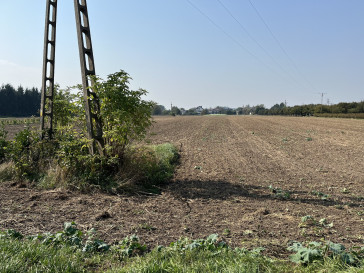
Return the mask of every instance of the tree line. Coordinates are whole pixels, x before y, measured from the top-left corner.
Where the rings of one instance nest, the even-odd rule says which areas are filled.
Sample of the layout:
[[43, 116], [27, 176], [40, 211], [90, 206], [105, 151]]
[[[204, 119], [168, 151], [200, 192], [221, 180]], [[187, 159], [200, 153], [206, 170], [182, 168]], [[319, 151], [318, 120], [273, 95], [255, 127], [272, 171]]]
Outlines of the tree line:
[[202, 111], [197, 111], [197, 108], [192, 108], [187, 110], [173, 106], [172, 109], [168, 110], [162, 105], [155, 105], [152, 111], [152, 115], [205, 115], [209, 114], [242, 115], [276, 115], [299, 116], [330, 116], [345, 117], [343, 116], [352, 117], [364, 117], [364, 101], [359, 102], [341, 102], [337, 104], [328, 105], [318, 104], [299, 105], [293, 106], [288, 106], [284, 103], [276, 104], [269, 108], [267, 108], [262, 104], [254, 106], [247, 105], [237, 108], [233, 108], [218, 106], [214, 108], [203, 109]]
[[356, 116], [354, 114], [364, 113], [364, 101], [360, 102], [351, 102], [349, 103], [345, 102], [341, 102], [337, 104], [328, 105], [318, 104], [301, 105], [291, 106], [287, 106], [283, 103], [275, 105], [268, 109], [263, 106], [255, 108], [255, 114], [268, 115], [279, 115], [302, 116], [335, 116], [335, 114], [352, 114], [352, 116]]
[[25, 89], [20, 85], [16, 90], [11, 84], [7, 84], [0, 87], [0, 116], [5, 117], [21, 117], [38, 116], [40, 107], [41, 95], [40, 91], [37, 88]]
[[[301, 116], [333, 116], [342, 117], [345, 115], [349, 117], [364, 117], [364, 101], [359, 102], [352, 102], [348, 103], [344, 102], [330, 105], [315, 104], [288, 106], [284, 103], [276, 104], [267, 109], [263, 104], [253, 106], [247, 105], [236, 108], [218, 106], [214, 108], [202, 109], [198, 107], [187, 109], [181, 108], [174, 106], [170, 109], [166, 109], [163, 105], [155, 104], [152, 109], [152, 115], [205, 115], [209, 114], [244, 115], [278, 115]], [[41, 93], [37, 88], [25, 89], [20, 85], [17, 89], [9, 84], [0, 86], [0, 117], [19, 117], [38, 116], [40, 107]]]

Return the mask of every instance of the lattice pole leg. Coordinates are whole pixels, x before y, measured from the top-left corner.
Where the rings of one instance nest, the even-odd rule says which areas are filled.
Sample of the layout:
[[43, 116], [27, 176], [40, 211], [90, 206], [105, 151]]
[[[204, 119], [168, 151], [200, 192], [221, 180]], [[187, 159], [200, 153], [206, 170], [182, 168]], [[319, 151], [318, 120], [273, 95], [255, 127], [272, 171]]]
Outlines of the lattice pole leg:
[[102, 136], [103, 135], [102, 128], [102, 122], [99, 115], [100, 113], [100, 107], [99, 100], [96, 94], [89, 88], [93, 86], [93, 83], [89, 76], [96, 74], [95, 69], [93, 52], [87, 6], [87, 0], [74, 0], [76, 20], [78, 39], [80, 58], [82, 76], [84, 99], [86, 114], [86, 120], [88, 133], [88, 137], [93, 140], [93, 144], [91, 148], [91, 152], [94, 153], [96, 148], [100, 154], [104, 154], [104, 144]]
[[44, 44], [43, 67], [42, 85], [41, 98], [41, 102], [40, 117], [41, 125], [42, 139], [46, 137], [52, 138], [53, 130], [53, 109], [54, 87], [54, 79], [55, 57], [56, 28], [57, 14], [57, 0], [47, 0], [46, 12], [45, 29]]

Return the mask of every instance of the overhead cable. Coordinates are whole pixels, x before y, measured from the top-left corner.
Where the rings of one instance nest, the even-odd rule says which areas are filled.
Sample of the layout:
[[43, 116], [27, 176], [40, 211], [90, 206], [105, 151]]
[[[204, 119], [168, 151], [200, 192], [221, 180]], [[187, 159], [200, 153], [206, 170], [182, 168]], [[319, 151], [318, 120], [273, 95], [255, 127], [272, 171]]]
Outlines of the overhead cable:
[[195, 9], [211, 23], [218, 29], [222, 32], [230, 39], [245, 51], [250, 55], [261, 63], [270, 70], [274, 72], [276, 72], [272, 67], [265, 63], [257, 56], [250, 51], [243, 45], [237, 40], [223, 29], [222, 27], [212, 20], [212, 18], [210, 17], [205, 13], [197, 6], [189, 0], [185, 0]]
[[304, 75], [300, 70], [296, 64], [284, 48], [279, 40], [268, 25], [258, 10], [254, 5], [251, 0], [248, 0], [250, 4], [254, 10], [265, 26], [284, 54], [288, 59], [296, 70], [305, 80], [311, 87], [317, 91], [318, 90]]
[[271, 54], [254, 38], [248, 31], [244, 26], [222, 2], [223, 1], [217, 0], [219, 3], [225, 10], [239, 25], [244, 32], [265, 52], [280, 69], [293, 81], [298, 85], [302, 87], [305, 87], [293, 77], [292, 74], [287, 71]]

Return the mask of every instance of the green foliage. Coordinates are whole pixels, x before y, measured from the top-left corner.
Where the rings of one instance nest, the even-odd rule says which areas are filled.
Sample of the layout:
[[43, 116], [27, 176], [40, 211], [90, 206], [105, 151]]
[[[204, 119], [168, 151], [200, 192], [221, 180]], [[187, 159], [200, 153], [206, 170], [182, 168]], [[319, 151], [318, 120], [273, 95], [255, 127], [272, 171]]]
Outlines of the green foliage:
[[40, 140], [38, 132], [33, 132], [28, 128], [17, 133], [14, 139], [10, 144], [8, 150], [8, 157], [12, 160], [14, 168], [15, 179], [22, 180], [28, 180], [32, 181], [38, 179], [43, 176], [46, 171], [49, 167], [53, 163], [55, 154], [58, 146], [56, 142], [52, 141], [44, 141]]
[[109, 250], [110, 246], [104, 242], [96, 238], [96, 233], [94, 229], [92, 229], [86, 233], [84, 233], [78, 229], [76, 224], [73, 222], [68, 222], [64, 224], [64, 229], [54, 234], [50, 233], [40, 234], [28, 237], [29, 240], [38, 241], [42, 244], [47, 245], [51, 245], [56, 247], [65, 246], [73, 247], [74, 249], [78, 249], [84, 252], [103, 252]]
[[164, 106], [162, 105], [155, 104], [153, 107], [152, 111], [152, 115], [163, 115], [163, 112], [166, 110]]
[[288, 250], [296, 252], [296, 254], [290, 256], [290, 259], [292, 262], [306, 264], [311, 263], [315, 260], [321, 260], [323, 257], [320, 250], [319, 250], [315, 248], [307, 248], [303, 246], [299, 243], [298, 242], [294, 242], [291, 246], [287, 248]]
[[147, 251], [147, 246], [140, 243], [139, 240], [138, 236], [134, 235], [132, 235], [132, 236], [124, 238], [124, 239], [116, 244], [116, 245], [112, 246], [112, 250], [114, 251], [118, 254], [120, 259], [123, 259], [127, 257], [130, 257], [142, 255]]
[[28, 117], [39, 114], [39, 111], [41, 95], [38, 89], [34, 88], [30, 89], [26, 88], [26, 89], [20, 86], [16, 89], [9, 84], [0, 86], [0, 117]]
[[151, 118], [151, 109], [155, 106], [153, 102], [143, 100], [142, 97], [147, 94], [147, 90], [141, 89], [134, 91], [129, 88], [130, 77], [125, 71], [121, 71], [108, 76], [106, 81], [95, 77], [94, 80], [93, 90], [97, 95], [100, 100], [100, 117], [102, 121], [103, 136], [104, 140], [107, 145], [107, 152], [113, 155], [123, 153], [126, 146], [133, 141], [142, 139], [145, 135], [149, 127], [152, 123]]
[[137, 236], [132, 235], [111, 246], [96, 238], [96, 232], [92, 229], [87, 232], [83, 232], [78, 229], [75, 223], [65, 223], [63, 230], [54, 234], [48, 233], [25, 237], [17, 231], [11, 230], [0, 232], [0, 272], [137, 272], [345, 272], [362, 272], [363, 267], [364, 247], [354, 248], [348, 251], [342, 245], [329, 242], [323, 243], [311, 242], [306, 245], [296, 242], [292, 243], [288, 250], [295, 252], [290, 259], [298, 265], [293, 265], [286, 261], [274, 259], [261, 255], [262, 247], [251, 250], [240, 248], [231, 249], [227, 244], [220, 240], [217, 234], [213, 234], [204, 239], [191, 240], [187, 238], [178, 240], [166, 247], [158, 246], [150, 251], [146, 245], [141, 244]]
[[311, 193], [316, 196], [320, 197], [321, 200], [327, 200], [329, 197], [330, 196], [319, 191], [312, 191]]
[[9, 144], [7, 140], [6, 141], [7, 132], [4, 127], [4, 125], [0, 125], [0, 163], [2, 163], [5, 159], [7, 152], [7, 151]]
[[21, 233], [12, 229], [9, 229], [4, 232], [0, 232], [0, 239], [10, 238], [11, 239], [23, 239], [24, 237]]
[[200, 251], [206, 250], [215, 252], [216, 251], [220, 251], [227, 248], [228, 247], [226, 243], [222, 241], [219, 240], [218, 234], [211, 234], [211, 235], [206, 238], [207, 239], [202, 239], [192, 240], [187, 238], [181, 239], [177, 241], [170, 244], [170, 249], [179, 251], [198, 250], [202, 250]]
[[117, 171], [119, 162], [118, 157], [104, 156], [96, 154], [92, 155], [89, 151], [89, 141], [87, 138], [81, 137], [77, 132], [70, 130], [62, 135], [61, 134], [57, 140], [59, 147], [56, 152], [57, 161], [62, 170], [63, 180], [69, 181], [68, 184], [82, 190], [86, 190], [91, 185], [97, 185], [103, 188], [107, 188], [109, 184], [113, 181], [113, 177]]
[[138, 177], [146, 185], [160, 184], [170, 178], [173, 174], [177, 153], [176, 149], [171, 145], [161, 145], [139, 149], [132, 146], [133, 142], [142, 140], [152, 122], [151, 117], [151, 110], [155, 103], [141, 99], [147, 92], [142, 89], [134, 91], [129, 88], [130, 77], [126, 72], [121, 71], [108, 76], [106, 81], [94, 76], [92, 89], [100, 99], [100, 108], [97, 114], [102, 126], [105, 149], [103, 154], [91, 154], [90, 149], [92, 142], [87, 137], [83, 93], [81, 88], [77, 94], [72, 93], [70, 89], [62, 90], [56, 85], [54, 101], [54, 124], [55, 130], [52, 140], [41, 140], [39, 132], [33, 132], [28, 128], [18, 133], [11, 143], [5, 142], [6, 132], [0, 127], [0, 161], [6, 159], [12, 161], [13, 172], [0, 170], [2, 176], [9, 176], [6, 174], [14, 173], [16, 180], [30, 181], [45, 188], [50, 188], [61, 186], [82, 190], [88, 190], [95, 187], [107, 190], [113, 190], [117, 188], [131, 177]]
[[173, 176], [174, 172], [174, 167], [177, 162], [179, 158], [178, 152], [175, 146], [169, 143], [165, 143], [160, 145], [150, 146], [150, 150], [147, 155], [152, 156], [148, 159], [150, 160], [146, 160], [144, 166], [145, 167], [144, 171], [146, 175], [145, 178], [145, 183], [150, 184], [159, 184], [167, 181]]
[[55, 235], [49, 234], [31, 236], [26, 238], [18, 232], [12, 231], [0, 232], [0, 272], [87, 272], [94, 271], [96, 267], [102, 268], [103, 264], [103, 260], [108, 259], [110, 264], [114, 258], [104, 254], [106, 250], [99, 250], [94, 249], [86, 251], [82, 251], [81, 246], [76, 239], [80, 238], [78, 229], [74, 230], [65, 230]]
[[71, 93], [71, 89], [69, 88], [65, 90], [61, 89], [58, 85], [55, 85], [55, 91], [53, 107], [54, 127], [58, 128], [66, 126], [72, 123], [76, 117], [82, 113], [82, 104], [80, 104], [80, 99], [75, 94]]
[[22, 125], [20, 124], [28, 125], [35, 124], [40, 122], [40, 118], [38, 117], [32, 116], [29, 118], [0, 118], [0, 126], [11, 125]]
[[293, 262], [306, 265], [312, 263], [317, 260], [323, 260], [328, 258], [335, 259], [339, 259], [342, 263], [354, 266], [359, 266], [364, 256], [364, 248], [359, 249], [359, 251], [351, 250], [353, 251], [347, 251], [343, 245], [334, 243], [328, 241], [324, 244], [316, 242], [310, 242], [305, 246], [298, 242], [293, 242], [287, 249], [296, 253], [290, 256], [290, 260]]
[[280, 188], [276, 188], [271, 185], [270, 184], [269, 188], [273, 194], [274, 197], [278, 199], [283, 199], [285, 200], [290, 199], [291, 195], [289, 191], [284, 190]]
[[176, 116], [177, 115], [181, 115], [181, 111], [178, 107], [174, 106], [171, 108], [171, 115]]
[[[160, 190], [158, 186], [166, 182], [173, 177], [175, 167], [178, 162], [179, 155], [175, 146], [169, 143], [158, 145], [153, 145], [133, 147], [126, 154], [126, 160], [120, 170], [119, 177], [120, 184], [116, 191], [138, 191], [139, 189], [150, 193], [159, 194]], [[133, 176], [133, 180], [129, 178]]]

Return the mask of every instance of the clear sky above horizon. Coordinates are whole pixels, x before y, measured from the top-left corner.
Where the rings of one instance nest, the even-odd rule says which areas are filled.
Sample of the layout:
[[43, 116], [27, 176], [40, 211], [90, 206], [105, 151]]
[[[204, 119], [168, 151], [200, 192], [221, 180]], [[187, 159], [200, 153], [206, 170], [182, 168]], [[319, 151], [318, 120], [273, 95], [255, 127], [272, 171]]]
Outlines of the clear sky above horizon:
[[[201, 105], [205, 108], [217, 106], [237, 107], [248, 104], [252, 105], [263, 104], [268, 107], [286, 101], [288, 105], [321, 103], [321, 93], [325, 93], [324, 103], [352, 102], [364, 100], [364, 0], [166, 0], [88, 0], [91, 31], [97, 74], [102, 77], [122, 69], [128, 72], [133, 79], [131, 87], [148, 89], [147, 98], [169, 107], [171, 103], [180, 107], [189, 108]], [[0, 85], [9, 83], [15, 86], [32, 87], [41, 87], [44, 26], [46, 0], [0, 0]], [[63, 87], [71, 86], [81, 82], [73, 0], [58, 0], [58, 11], [55, 81]]]

